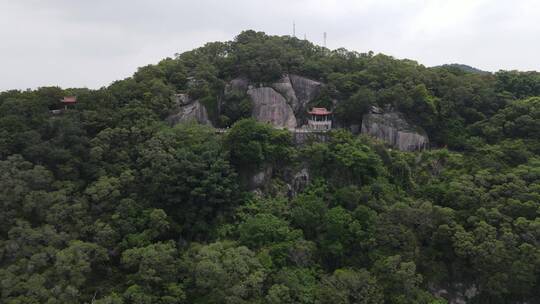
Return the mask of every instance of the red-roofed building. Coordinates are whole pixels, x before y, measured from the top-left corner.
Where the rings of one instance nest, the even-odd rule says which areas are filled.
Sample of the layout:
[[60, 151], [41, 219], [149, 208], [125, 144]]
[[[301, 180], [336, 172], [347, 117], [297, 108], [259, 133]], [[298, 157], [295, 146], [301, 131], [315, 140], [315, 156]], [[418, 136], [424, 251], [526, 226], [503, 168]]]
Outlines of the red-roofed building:
[[60, 100], [62, 103], [69, 104], [73, 104], [77, 102], [77, 97], [75, 96], [65, 96], [64, 98]]
[[310, 114], [316, 116], [327, 116], [332, 114], [333, 113], [329, 111], [325, 108], [318, 108], [314, 107], [316, 108], [312, 108], [312, 110], [308, 112]]
[[326, 108], [312, 108], [312, 110], [307, 112], [310, 114], [310, 118], [308, 120], [308, 128], [314, 130], [319, 130], [323, 131], [330, 130], [332, 126], [332, 122], [331, 118], [332, 112], [327, 110]]
[[72, 105], [77, 103], [77, 97], [75, 96], [65, 96], [64, 98], [60, 100], [64, 105], [65, 109], [67, 109], [68, 105]]

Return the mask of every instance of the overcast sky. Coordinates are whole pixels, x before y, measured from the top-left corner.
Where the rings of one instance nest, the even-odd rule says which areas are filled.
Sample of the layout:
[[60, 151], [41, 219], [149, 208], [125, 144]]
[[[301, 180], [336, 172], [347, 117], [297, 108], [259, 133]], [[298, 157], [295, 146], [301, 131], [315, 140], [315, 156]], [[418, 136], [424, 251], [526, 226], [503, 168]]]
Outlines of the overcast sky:
[[260, 30], [269, 34], [292, 35], [292, 22], [296, 22], [296, 35], [322, 45], [323, 31], [328, 33], [327, 46], [332, 49], [342, 47], [361, 52], [375, 51], [401, 58], [410, 58], [428, 66], [457, 62], [471, 65], [489, 71], [503, 69], [540, 70], [540, 0], [402, 0], [398, 1], [364, 0], [131, 0], [0, 0], [0, 90], [33, 88], [50, 85], [97, 88], [131, 75], [139, 67], [202, 45], [206, 42], [231, 40], [244, 29]]

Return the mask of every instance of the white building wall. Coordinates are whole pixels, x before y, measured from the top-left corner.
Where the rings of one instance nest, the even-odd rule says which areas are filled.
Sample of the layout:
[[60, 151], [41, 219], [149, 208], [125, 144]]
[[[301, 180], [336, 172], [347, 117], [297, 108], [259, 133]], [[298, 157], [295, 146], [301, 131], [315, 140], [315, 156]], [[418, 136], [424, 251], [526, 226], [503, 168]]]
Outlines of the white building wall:
[[330, 130], [332, 126], [332, 121], [330, 120], [324, 121], [320, 121], [308, 120], [308, 128], [312, 129], [313, 130]]

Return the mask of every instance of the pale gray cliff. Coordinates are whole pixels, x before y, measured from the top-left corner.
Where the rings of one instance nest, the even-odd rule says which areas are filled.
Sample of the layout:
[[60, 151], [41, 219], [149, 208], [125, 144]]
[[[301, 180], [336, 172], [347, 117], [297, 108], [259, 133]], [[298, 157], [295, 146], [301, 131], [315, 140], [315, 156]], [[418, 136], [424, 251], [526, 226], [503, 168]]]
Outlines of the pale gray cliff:
[[[449, 304], [466, 304], [472, 301], [475, 297], [479, 295], [478, 287], [474, 284], [450, 283], [445, 288], [441, 287], [437, 287], [433, 284], [428, 284], [428, 289], [436, 296], [443, 298], [447, 300]], [[513, 302], [517, 304], [522, 302]]]
[[248, 79], [242, 77], [238, 77], [238, 78], [233, 79], [226, 85], [225, 90], [225, 94], [231, 93], [231, 92], [235, 91], [239, 91], [244, 92], [248, 89], [249, 83]]
[[322, 87], [322, 83], [300, 76], [291, 74], [289, 75], [290, 81], [295, 93], [298, 100], [298, 104], [293, 107], [296, 113], [299, 111], [305, 111], [308, 103], [315, 99], [319, 94]]
[[288, 196], [291, 198], [295, 197], [300, 193], [307, 187], [311, 180], [309, 170], [306, 168], [302, 168], [302, 169], [295, 173], [291, 180], [290, 184], [288, 184], [289, 189]]
[[298, 117], [303, 117], [308, 109], [307, 108], [308, 103], [318, 96], [322, 83], [295, 75], [284, 75], [281, 79], [273, 83], [264, 86], [251, 84], [246, 78], [239, 77], [232, 80], [225, 86], [225, 95], [234, 92], [232, 91], [246, 92], [253, 103], [253, 111], [252, 116], [259, 121], [266, 122], [271, 124], [276, 127], [285, 128], [293, 128], [298, 127], [299, 123]]
[[294, 89], [290, 80], [289, 76], [285, 75], [283, 78], [276, 82], [271, 85], [271, 87], [283, 96], [296, 114], [298, 114], [299, 104], [299, 102]]
[[266, 167], [254, 173], [249, 180], [249, 188], [253, 190], [257, 189], [258, 188], [263, 188], [270, 180], [272, 178], [273, 168], [269, 166]]
[[176, 106], [182, 106], [190, 104], [192, 101], [188, 94], [184, 93], [178, 93], [180, 94], [176, 94], [173, 96], [173, 100]]
[[176, 94], [175, 97], [176, 106], [174, 112], [170, 115], [166, 119], [170, 124], [175, 125], [180, 123], [195, 122], [202, 124], [213, 126], [208, 117], [207, 111], [204, 105], [198, 101], [191, 100], [187, 94]]
[[293, 110], [284, 97], [272, 88], [268, 87], [262, 87], [258, 88], [250, 88], [247, 92], [253, 102], [253, 111], [252, 116], [259, 121], [268, 123], [276, 127], [285, 128], [295, 128], [297, 124]]
[[377, 108], [374, 108], [371, 113], [363, 116], [362, 120], [361, 133], [370, 135], [386, 142], [396, 148], [402, 151], [412, 151], [426, 149], [429, 145], [429, 140], [426, 134], [422, 129], [407, 122], [402, 113], [394, 111], [390, 112], [384, 112]]

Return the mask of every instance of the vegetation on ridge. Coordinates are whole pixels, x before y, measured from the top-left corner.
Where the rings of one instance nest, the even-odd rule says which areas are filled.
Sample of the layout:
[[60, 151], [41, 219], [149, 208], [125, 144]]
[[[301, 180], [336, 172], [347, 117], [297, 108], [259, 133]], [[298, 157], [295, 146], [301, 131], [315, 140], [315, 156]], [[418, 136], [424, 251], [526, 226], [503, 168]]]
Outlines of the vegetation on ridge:
[[[397, 60], [386, 55], [326, 49], [297, 38], [245, 31], [230, 42], [215, 42], [140, 69], [131, 77], [97, 90], [48, 87], [25, 91], [0, 92], [0, 303], [92, 303], [96, 304], [145, 303], [446, 303], [436, 292], [446, 288], [449, 298], [473, 286], [477, 291], [471, 303], [538, 303], [540, 284], [540, 74], [535, 72], [502, 71], [492, 74], [471, 73], [451, 66], [427, 68], [411, 60]], [[244, 96], [222, 96], [226, 83], [237, 76], [264, 83], [273, 81], [285, 73], [299, 74], [325, 83], [324, 91], [314, 104], [324, 105], [337, 99], [336, 118], [344, 125], [358, 123], [369, 105], [391, 105], [427, 131], [436, 148], [416, 153], [392, 150], [370, 138], [354, 136], [343, 130], [332, 131], [329, 142], [315, 142], [298, 147], [291, 144], [290, 134], [249, 119], [249, 105]], [[173, 106], [171, 95], [184, 91], [205, 104], [216, 122], [231, 128], [227, 135], [217, 135], [211, 128], [197, 125], [168, 126], [163, 121]], [[272, 177], [257, 194], [249, 191], [247, 181], [254, 174], [271, 167]], [[291, 195], [291, 176], [303, 168], [308, 169], [311, 182], [296, 195]], [[78, 103], [58, 116], [50, 113], [65, 95], [77, 95]], [[218, 100], [227, 98], [226, 108], [217, 111]]]

